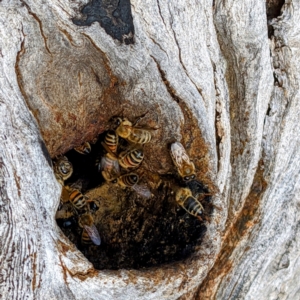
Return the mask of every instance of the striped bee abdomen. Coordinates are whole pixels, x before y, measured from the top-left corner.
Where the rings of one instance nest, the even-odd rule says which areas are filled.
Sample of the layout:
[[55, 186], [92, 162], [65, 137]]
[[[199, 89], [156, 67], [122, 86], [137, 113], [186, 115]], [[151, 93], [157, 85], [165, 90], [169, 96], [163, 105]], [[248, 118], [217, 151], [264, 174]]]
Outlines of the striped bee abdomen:
[[121, 176], [118, 178], [118, 182], [121, 186], [126, 187], [131, 187], [135, 185], [138, 181], [139, 180], [139, 176], [138, 175], [134, 173], [129, 173], [131, 174], [126, 174]]
[[81, 243], [87, 245], [93, 244], [92, 240], [91, 240], [89, 235], [87, 231], [84, 229], [82, 230], [81, 239]]
[[74, 190], [73, 193], [72, 191], [69, 197], [69, 200], [75, 208], [79, 210], [84, 208], [83, 207], [86, 205], [86, 199], [82, 193], [78, 190]]
[[128, 139], [131, 142], [139, 144], [144, 144], [150, 142], [151, 138], [151, 132], [145, 129], [135, 128], [133, 127], [129, 136]]
[[197, 216], [201, 216], [203, 212], [203, 208], [199, 201], [193, 197], [189, 197], [185, 199], [185, 200], [182, 204], [182, 206], [186, 211], [192, 215]]
[[133, 149], [135, 150], [121, 152], [119, 156], [119, 163], [122, 167], [126, 169], [131, 168], [137, 168], [141, 163], [144, 157], [143, 151], [139, 149]]
[[193, 197], [191, 190], [188, 188], [179, 188], [176, 193], [176, 200], [179, 205], [183, 208], [190, 214], [196, 217], [197, 217], [201, 216], [204, 210], [201, 204], [197, 199]]
[[89, 244], [93, 243], [96, 245], [100, 245], [101, 243], [101, 239], [98, 231], [94, 223], [93, 217], [90, 213], [86, 213], [82, 215], [81, 215], [78, 220], [78, 225], [82, 228], [81, 241], [82, 244]]
[[113, 153], [115, 153], [117, 152], [118, 142], [118, 135], [113, 131], [108, 131], [105, 137], [104, 142]]

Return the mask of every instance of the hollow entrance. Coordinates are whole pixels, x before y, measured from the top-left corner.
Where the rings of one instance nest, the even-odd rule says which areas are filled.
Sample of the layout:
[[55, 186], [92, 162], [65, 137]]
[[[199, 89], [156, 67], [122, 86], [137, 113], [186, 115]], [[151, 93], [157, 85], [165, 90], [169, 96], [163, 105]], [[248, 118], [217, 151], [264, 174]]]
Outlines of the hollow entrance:
[[[139, 183], [148, 187], [153, 195], [149, 200], [138, 194], [131, 188], [120, 188], [117, 184], [105, 182], [95, 164], [104, 153], [101, 143], [104, 138], [104, 134], [100, 135], [97, 142], [91, 146], [91, 152], [87, 155], [78, 154], [74, 149], [64, 154], [73, 165], [74, 170], [72, 176], [64, 182], [68, 186], [80, 183], [82, 194], [89, 198], [89, 207], [94, 219], [94, 223], [101, 237], [101, 246], [89, 245], [81, 243], [81, 236], [82, 230], [78, 224], [79, 214], [74, 213], [63, 215], [60, 210], [72, 211], [71, 204], [67, 203], [59, 208], [61, 218], [56, 218], [59, 226], [65, 234], [88, 259], [96, 269], [109, 269], [132, 268], [136, 269], [153, 266], [176, 261], [186, 258], [195, 251], [195, 247], [200, 244], [206, 229], [205, 223], [212, 211], [210, 203], [211, 197], [206, 195], [201, 202], [205, 211], [206, 221], [198, 219], [188, 213], [175, 202], [174, 186], [179, 184], [179, 180], [176, 175], [168, 175], [162, 176], [145, 169], [142, 164], [137, 170], [141, 179]], [[202, 189], [203, 194], [209, 191], [199, 183], [198, 188]]]
[[274, 35], [274, 31], [273, 26], [268, 23], [274, 18], [277, 18], [281, 13], [281, 9], [285, 3], [285, 0], [267, 0], [266, 3], [266, 9], [268, 25], [268, 37], [270, 38]]

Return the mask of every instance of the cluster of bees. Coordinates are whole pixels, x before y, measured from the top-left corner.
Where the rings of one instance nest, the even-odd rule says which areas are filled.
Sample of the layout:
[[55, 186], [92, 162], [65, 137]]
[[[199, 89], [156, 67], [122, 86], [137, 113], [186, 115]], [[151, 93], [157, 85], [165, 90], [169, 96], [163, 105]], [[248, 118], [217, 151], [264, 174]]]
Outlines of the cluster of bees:
[[[198, 190], [202, 190], [202, 186], [200, 182], [196, 180], [195, 169], [194, 163], [190, 159], [186, 152], [185, 148], [183, 146], [180, 142], [176, 142], [171, 145], [171, 151], [170, 151], [173, 162], [177, 169], [178, 174], [184, 182], [186, 186], [177, 188], [176, 195], [176, 202], [184, 209], [190, 214], [201, 219], [204, 209], [200, 202], [196, 199], [197, 193], [197, 188], [199, 185], [200, 189]], [[194, 196], [192, 191], [194, 191], [195, 196]]]
[[[100, 163], [98, 161], [98, 169], [101, 173], [104, 179], [108, 182], [116, 183], [123, 188], [129, 187], [136, 191], [137, 193], [146, 198], [151, 198], [151, 191], [146, 186], [138, 185], [139, 175], [131, 170], [137, 170], [144, 158], [142, 146], [150, 141], [152, 136], [149, 129], [135, 127], [127, 118], [116, 118], [116, 130], [112, 130], [108, 131], [102, 143], [103, 148], [108, 152], [101, 158]], [[119, 141], [119, 137], [126, 140], [130, 145], [122, 151], [118, 152]]]
[[[68, 202], [72, 205], [70, 215], [77, 214], [78, 216], [78, 224], [82, 231], [81, 236], [81, 240], [82, 244], [89, 244], [92, 242], [97, 245], [101, 245], [101, 240], [100, 236], [96, 227], [88, 204], [89, 202], [88, 198], [83, 195], [78, 188], [74, 185], [69, 186], [64, 184], [64, 181], [68, 179], [72, 175], [73, 171], [73, 166], [66, 156], [61, 156], [55, 161], [53, 165], [54, 171], [55, 176], [57, 180], [62, 186], [61, 202], [61, 206]], [[59, 218], [59, 211], [56, 216], [56, 218]]]
[[[151, 132], [152, 129], [140, 128], [125, 118], [118, 117], [113, 120], [114, 129], [107, 132], [101, 144], [106, 152], [96, 161], [96, 165], [104, 180], [113, 184], [117, 184], [121, 188], [128, 188], [133, 189], [139, 196], [149, 199], [152, 195], [147, 186], [138, 184], [140, 179], [138, 174], [135, 172], [141, 164], [144, 158], [143, 145], [150, 142], [152, 137]], [[73, 174], [73, 166], [66, 156], [61, 156], [56, 159], [53, 164], [54, 172], [57, 180], [62, 186], [61, 205], [71, 204], [72, 209], [78, 216], [78, 226], [82, 229], [81, 238], [82, 244], [90, 244], [101, 245], [101, 239], [94, 222], [89, 203], [91, 202], [86, 196], [81, 193], [80, 186], [74, 184], [70, 186], [65, 185], [65, 181]], [[176, 142], [171, 145], [170, 152], [173, 161], [177, 171], [181, 183], [174, 188], [176, 202], [191, 215], [201, 219], [203, 212], [203, 208], [201, 204], [197, 199], [197, 195], [195, 186], [200, 185], [196, 178], [194, 165], [183, 146], [180, 142]], [[91, 147], [90, 143], [86, 142], [73, 150], [85, 155], [91, 153]], [[125, 147], [122, 141], [125, 141]]]

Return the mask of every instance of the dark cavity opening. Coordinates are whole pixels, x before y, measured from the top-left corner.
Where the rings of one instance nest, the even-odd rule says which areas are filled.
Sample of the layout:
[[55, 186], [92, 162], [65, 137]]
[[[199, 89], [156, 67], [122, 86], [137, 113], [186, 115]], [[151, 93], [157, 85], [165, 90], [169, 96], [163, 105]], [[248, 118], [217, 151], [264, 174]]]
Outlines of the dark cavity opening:
[[134, 43], [134, 28], [132, 15], [131, 10], [130, 0], [111, 0], [107, 1], [103, 0], [92, 0], [81, 9], [81, 12], [84, 18], [80, 19], [74, 18], [72, 20], [75, 25], [82, 26], [91, 26], [91, 24], [95, 22], [99, 22], [106, 32], [108, 34], [115, 39], [125, 43], [126, 45]]
[[266, 7], [268, 26], [268, 33], [269, 39], [273, 34], [274, 36], [274, 30], [272, 26], [270, 24], [269, 26], [269, 21], [273, 20], [272, 19], [277, 17], [281, 15], [281, 9], [285, 2], [285, 0], [267, 0], [266, 3]]
[[[142, 164], [136, 171], [140, 177], [139, 184], [148, 186], [152, 194], [152, 198], [146, 199], [130, 188], [121, 189], [117, 184], [105, 182], [94, 163], [105, 153], [101, 143], [104, 138], [105, 133], [99, 136], [97, 143], [91, 146], [92, 150], [89, 155], [82, 155], [73, 150], [64, 154], [73, 165], [74, 169], [73, 175], [64, 184], [70, 186], [75, 183], [81, 183], [81, 193], [90, 199], [89, 208], [94, 219], [94, 223], [101, 237], [101, 245], [89, 244], [82, 243], [81, 238], [82, 230], [78, 224], [80, 213], [72, 213], [62, 218], [57, 218], [57, 223], [64, 233], [89, 260], [96, 269], [136, 269], [149, 267], [181, 260], [190, 256], [195, 250], [196, 246], [200, 244], [206, 230], [205, 222], [208, 222], [213, 209], [209, 192], [199, 181], [192, 181], [187, 185], [193, 192], [199, 195], [205, 212], [202, 220], [196, 218], [188, 213], [176, 203], [173, 187], [178, 185], [185, 186], [175, 174], [164, 176], [152, 173], [145, 169]], [[127, 147], [126, 142], [121, 141], [122, 147]], [[58, 212], [66, 205], [71, 205], [67, 203], [59, 208]]]

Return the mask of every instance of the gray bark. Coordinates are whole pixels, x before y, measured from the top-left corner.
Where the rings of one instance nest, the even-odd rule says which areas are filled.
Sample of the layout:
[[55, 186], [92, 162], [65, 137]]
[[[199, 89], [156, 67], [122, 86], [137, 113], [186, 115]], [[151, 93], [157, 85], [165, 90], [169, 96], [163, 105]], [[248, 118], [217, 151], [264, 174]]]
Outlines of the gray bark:
[[[265, 1], [198, 1], [194, 0], [166, 1], [131, 1], [134, 29], [134, 44], [127, 45], [113, 38], [96, 22], [89, 26], [76, 26], [71, 19], [81, 17], [80, 10], [87, 1], [64, 1], [52, 0], [44, 3], [30, 0], [15, 1], [3, 0], [0, 4], [0, 200], [0, 293], [2, 299], [164, 299], [294, 299], [300, 298], [298, 279], [300, 275], [299, 202], [300, 147], [298, 131], [299, 105], [299, 28], [300, 2], [286, 0], [279, 16], [270, 21], [274, 31], [269, 38]], [[161, 174], [169, 173], [172, 164], [166, 145], [176, 139], [188, 144], [197, 169], [197, 176], [215, 188], [213, 203], [216, 208], [207, 224], [207, 232], [202, 243], [192, 257], [183, 261], [143, 270], [97, 271], [61, 232], [55, 220], [61, 189], [53, 173], [50, 159], [96, 136], [107, 128], [109, 119], [122, 111], [129, 119], [149, 111], [148, 120], [159, 128], [147, 153], [150, 168]]]

